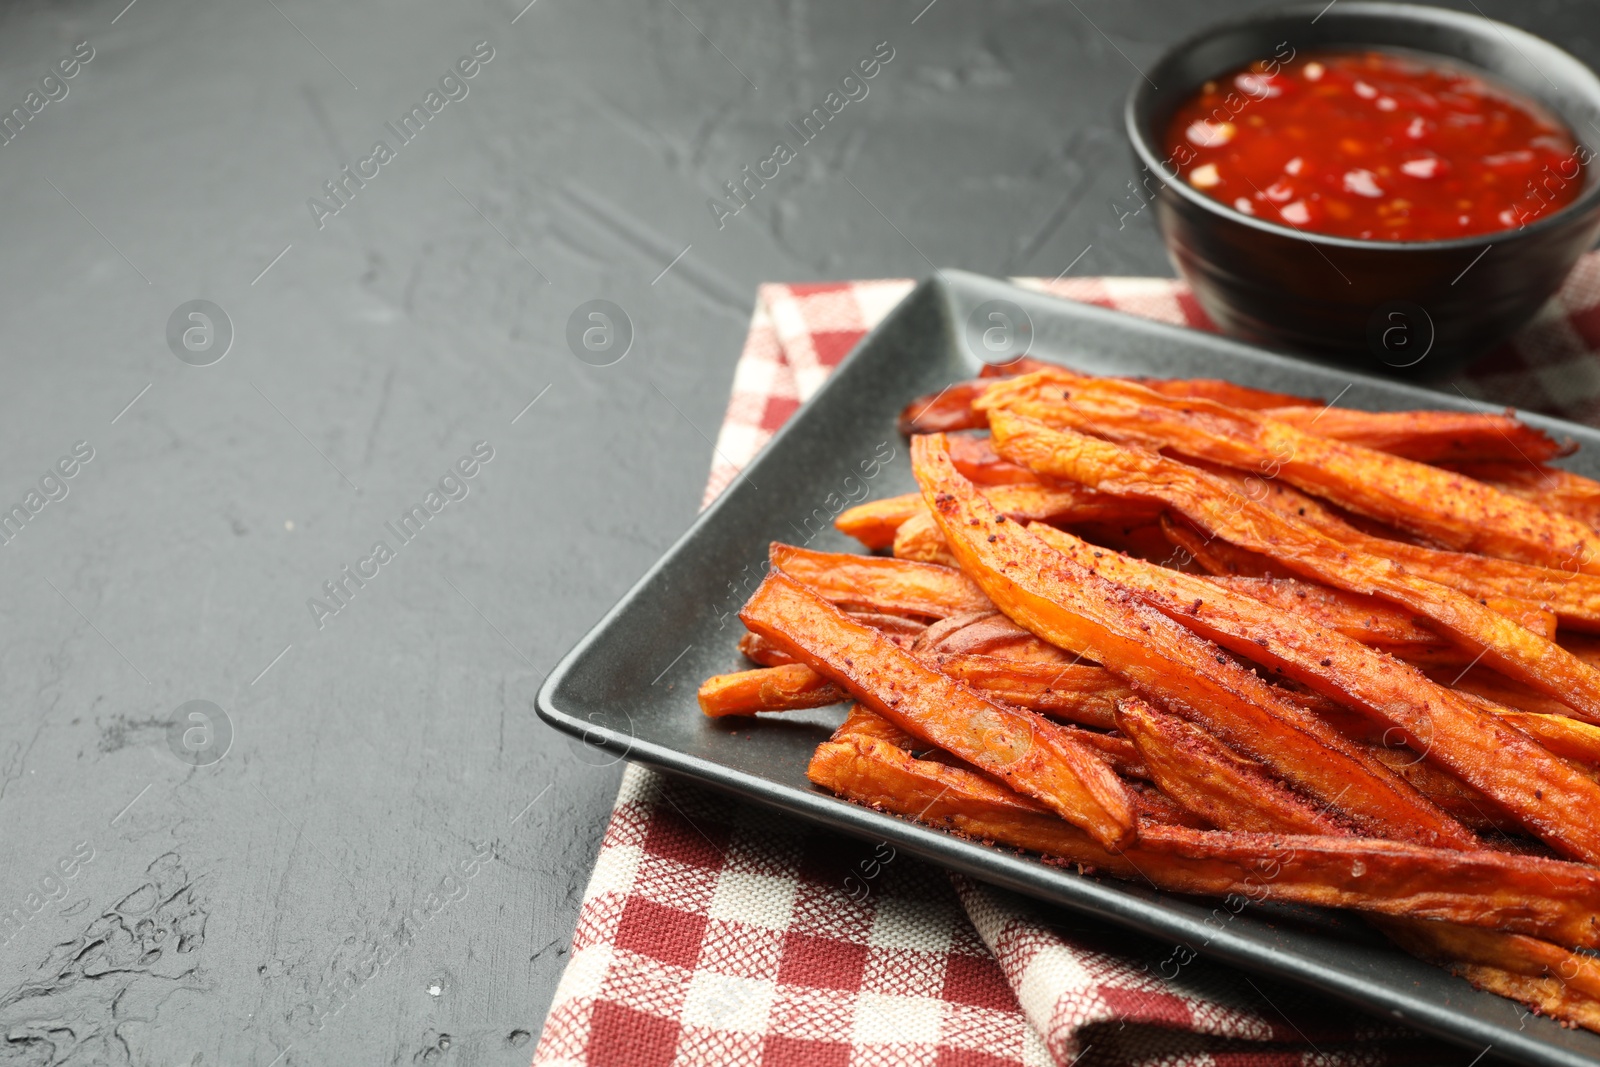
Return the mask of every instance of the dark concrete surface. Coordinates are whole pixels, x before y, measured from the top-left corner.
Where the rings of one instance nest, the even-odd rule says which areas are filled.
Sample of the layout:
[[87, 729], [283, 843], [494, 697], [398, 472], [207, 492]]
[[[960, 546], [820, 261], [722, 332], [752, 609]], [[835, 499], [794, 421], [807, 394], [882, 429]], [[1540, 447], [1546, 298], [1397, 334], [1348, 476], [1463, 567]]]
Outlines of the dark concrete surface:
[[[0, 551], [0, 915], [0, 1064], [524, 1064], [556, 982], [621, 768], [594, 769], [534, 717], [530, 704], [543, 673], [693, 519], [758, 281], [927, 274], [931, 262], [997, 274], [1168, 272], [1148, 217], [1120, 222], [1113, 206], [1131, 172], [1117, 117], [1124, 91], [1167, 42], [1246, 4], [1044, 2], [583, 2], [416, 4], [98, 0], [8, 4], [0, 14], [0, 109], [38, 109], [0, 152], [1, 504], [36, 511]], [[721, 230], [707, 204], [883, 41], [894, 56], [837, 119]], [[1600, 63], [1595, 5], [1482, 1], [1483, 9]], [[568, 315], [594, 297], [622, 306], [636, 334], [626, 359], [597, 368], [568, 351]], [[480, 41], [489, 58], [407, 145], [387, 130]], [[387, 530], [480, 443], [493, 454], [408, 544]], [[382, 139], [395, 151], [335, 214], [323, 188]], [[167, 338], [169, 317], [196, 298], [221, 307], [234, 336], [219, 362], [225, 323], [177, 316], [195, 351]], [[375, 571], [341, 608], [322, 591], [347, 565]], [[73, 78], [38, 86], [83, 41]], [[188, 701], [210, 701], [209, 719], [174, 719]], [[394, 558], [362, 563], [383, 539]]]

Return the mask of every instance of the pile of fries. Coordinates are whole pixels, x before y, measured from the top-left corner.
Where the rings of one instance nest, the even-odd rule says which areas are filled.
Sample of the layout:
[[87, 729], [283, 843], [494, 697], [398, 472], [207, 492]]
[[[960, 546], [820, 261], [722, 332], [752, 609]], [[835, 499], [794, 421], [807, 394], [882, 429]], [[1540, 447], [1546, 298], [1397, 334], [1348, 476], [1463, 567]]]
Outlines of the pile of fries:
[[1571, 450], [1509, 415], [1421, 411], [1375, 414], [1216, 381], [1093, 377], [1024, 359], [910, 405], [902, 416], [920, 493], [865, 503], [839, 515], [837, 525], [875, 555], [837, 554], [774, 543], [768, 576], [743, 609], [742, 653], [759, 667], [706, 680], [698, 696], [707, 716], [749, 715], [854, 702], [846, 721], [812, 757], [810, 780], [845, 798], [995, 845], [1181, 893], [1356, 909], [1401, 947], [1571, 1026], [1600, 1027], [1600, 759], [1600, 636], [1600, 576], [1600, 484], [1545, 464]]

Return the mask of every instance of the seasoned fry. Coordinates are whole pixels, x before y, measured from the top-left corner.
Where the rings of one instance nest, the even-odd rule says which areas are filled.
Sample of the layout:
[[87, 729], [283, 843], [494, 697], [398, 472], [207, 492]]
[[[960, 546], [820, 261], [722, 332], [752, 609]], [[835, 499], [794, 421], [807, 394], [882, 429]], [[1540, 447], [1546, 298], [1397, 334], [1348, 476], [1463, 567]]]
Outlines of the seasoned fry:
[[[912, 648], [929, 628], [927, 624], [909, 617], [861, 611], [849, 611], [852, 617], [883, 632], [902, 647]], [[741, 637], [738, 644], [739, 651], [747, 658], [763, 666], [777, 666], [795, 662], [788, 654], [760, 637], [747, 631]]]
[[[1411, 661], [1442, 665], [1467, 663], [1470, 659], [1432, 630], [1420, 625], [1414, 614], [1380, 599], [1293, 578], [1239, 574], [1240, 570], [1271, 570], [1270, 565], [1237, 564], [1218, 565], [1210, 581], [1284, 610], [1303, 615], [1363, 643], [1390, 651]], [[1522, 600], [1488, 596], [1482, 603], [1542, 637], [1555, 636], [1557, 617]], [[921, 561], [957, 565], [936, 527], [919, 522], [905, 549]], [[1194, 556], [1215, 553], [1220, 549], [1246, 553], [1214, 539], [1208, 543], [1185, 524], [1173, 523], [1180, 535], [1173, 539]], [[1088, 538], [1103, 546], [1115, 538]], [[1162, 564], [1175, 562], [1169, 554]]]
[[1452, 666], [1426, 670], [1430, 678], [1465, 695], [1478, 698], [1506, 708], [1543, 715], [1570, 717], [1573, 710], [1562, 702], [1540, 694], [1521, 684], [1480, 668], [1464, 670]]
[[900, 434], [907, 436], [925, 433], [980, 429], [987, 426], [987, 416], [973, 409], [972, 402], [980, 396], [991, 382], [988, 378], [954, 383], [939, 392], [915, 399], [902, 410], [898, 420]]
[[[918, 741], [864, 706], [853, 704], [845, 722], [836, 729], [830, 740], [838, 741], [853, 736], [869, 737], [885, 741], [920, 759], [938, 761], [967, 770], [972, 768], [935, 748], [922, 755], [916, 753]], [[1137, 749], [1124, 737], [1067, 727], [1067, 733], [1093, 749], [1118, 773], [1130, 778], [1148, 779], [1149, 773]], [[1130, 795], [1142, 819], [1148, 816], [1164, 824], [1207, 826], [1166, 797], [1135, 782], [1130, 782]]]
[[1432, 658], [1443, 650], [1449, 650], [1452, 661], [1460, 656], [1434, 632], [1418, 624], [1413, 615], [1381, 600], [1291, 578], [1258, 578], [1234, 576], [1215, 576], [1208, 579], [1209, 583], [1247, 596], [1284, 612], [1293, 614], [1367, 645], [1401, 656], [1413, 655]]
[[1175, 556], [1181, 561], [1186, 555], [1211, 576], [1240, 578], [1267, 579], [1286, 576], [1282, 572], [1287, 570], [1267, 556], [1238, 547], [1219, 538], [1207, 536], [1181, 517], [1176, 517], [1169, 513], [1162, 516], [1160, 523], [1163, 533], [1178, 551]]
[[815, 551], [774, 542], [769, 553], [771, 563], [834, 604], [883, 612], [938, 618], [996, 610], [978, 586], [959, 571], [946, 567], [884, 558]]
[[985, 701], [976, 692], [925, 665], [870, 628], [857, 623], [778, 570], [770, 573], [740, 614], [747, 627], [773, 641], [905, 731], [945, 749], [1038, 800], [1109, 848], [1125, 846], [1136, 836], [1135, 814], [1126, 789], [1095, 753], [1060, 728], [1034, 713]]
[[1149, 780], [1152, 775], [1139, 750], [1128, 738], [1114, 734], [1099, 732], [1072, 725], [1060, 726], [1066, 734], [1097, 753], [1112, 769], [1125, 778]]
[[1028, 530], [1068, 560], [1133, 593], [1169, 618], [1241, 656], [1257, 661], [1333, 700], [1418, 740], [1428, 760], [1490, 797], [1529, 830], [1565, 855], [1591, 862], [1600, 861], [1600, 786], [1515, 728], [1412, 668], [1296, 614], [1276, 611], [1261, 602], [1198, 578], [1097, 549], [1067, 533], [1039, 525]]
[[992, 414], [1000, 407], [1054, 427], [1092, 433], [1128, 444], [1171, 449], [1196, 459], [1269, 474], [1348, 509], [1451, 548], [1560, 569], [1600, 575], [1600, 534], [1576, 521], [1450, 471], [1312, 434], [1261, 415], [1202, 400], [1173, 399], [1131, 383], [1041, 373], [996, 383], [974, 404]]
[[[1259, 553], [1233, 545], [1218, 538], [1207, 538], [1184, 520], [1164, 515], [1161, 524], [1165, 536], [1211, 575], [1225, 582], [1240, 582], [1239, 588], [1249, 590], [1247, 583], [1281, 582], [1288, 568]], [[1464, 664], [1475, 658], [1446, 643], [1440, 635], [1421, 626], [1414, 614], [1385, 603], [1384, 610], [1411, 620], [1411, 633], [1403, 640], [1391, 640], [1392, 631], [1386, 626], [1363, 637], [1353, 633], [1335, 615], [1328, 614], [1326, 623], [1375, 647], [1382, 647], [1415, 663], [1430, 665]], [[1492, 594], [1474, 596], [1481, 604], [1544, 638], [1556, 637], [1560, 617], [1531, 600]], [[1385, 548], [1396, 543], [1372, 538], [1370, 544], [1332, 534], [1335, 540], [1392, 561], [1395, 554]], [[1258, 597], [1292, 610], [1281, 592], [1259, 584], [1263, 596]], [[1526, 566], [1478, 557], [1462, 557], [1479, 560], [1483, 565]], [[1339, 590], [1331, 590], [1342, 597], [1371, 602], [1375, 599]], [[1460, 583], [1441, 580], [1440, 584], [1474, 595]], [[1584, 581], [1594, 581], [1592, 576], [1582, 575]], [[1433, 553], [1439, 556], [1459, 554]]]
[[949, 461], [941, 435], [913, 439], [913, 471], [964, 571], [975, 578], [1005, 614], [1059, 647], [1079, 649], [1167, 709], [1201, 725], [1315, 799], [1339, 807], [1359, 826], [1397, 839], [1469, 847], [1472, 834], [1320, 720], [1168, 618], [1138, 602], [1131, 593], [1067, 559], [996, 512]]
[[904, 523], [920, 512], [920, 499], [915, 493], [870, 501], [848, 508], [836, 518], [834, 524], [837, 529], [860, 542], [868, 550], [878, 550], [892, 546], [897, 531]]
[[[1462, 823], [1477, 832], [1496, 831], [1507, 834], [1521, 833], [1523, 829], [1517, 819], [1488, 797], [1429, 763], [1426, 758], [1411, 748], [1395, 748], [1379, 745], [1372, 750], [1375, 757]], [[1419, 743], [1418, 748], [1427, 747]]]
[[1349, 832], [1336, 819], [1313, 806], [1261, 770], [1260, 766], [1239, 756], [1190, 723], [1160, 712], [1136, 697], [1117, 702], [1116, 724], [1142, 755], [1153, 781], [1185, 808], [1220, 829], [1267, 833], [1280, 832], [1333, 835]]
[[738, 647], [741, 654], [751, 661], [763, 667], [774, 667], [796, 662], [790, 655], [757, 635], [747, 632], [739, 640]]
[[1033, 472], [1003, 459], [994, 450], [988, 437], [954, 434], [948, 438], [952, 460], [960, 471], [976, 484], [984, 487], [1005, 484], [1037, 485], [1039, 480]]
[[[976, 654], [923, 654], [918, 657], [933, 668], [979, 692], [983, 697], [1040, 713], [1055, 719], [1099, 729], [1114, 729], [1114, 702], [1133, 693], [1122, 681], [1098, 666], [1045, 664]], [[788, 664], [715, 676], [702, 683], [698, 696], [703, 713], [716, 717], [799, 710], [832, 705], [848, 699], [847, 693], [808, 667], [791, 659]]]
[[1472, 462], [1447, 464], [1448, 468], [1543, 507], [1560, 512], [1594, 529], [1600, 527], [1600, 482], [1562, 469], [1524, 460], [1518, 457], [1504, 462]]
[[[1154, 780], [1187, 810], [1223, 830], [1349, 835], [1352, 831], [1326, 810], [1313, 807], [1263, 772], [1260, 765], [1237, 755], [1192, 725], [1158, 711], [1138, 699], [1118, 702], [1117, 725], [1128, 735], [1144, 757]], [[1518, 824], [1483, 794], [1434, 769], [1409, 750], [1373, 747], [1371, 754], [1445, 810], [1475, 830], [1518, 831]]]
[[830, 739], [835, 741], [854, 735], [862, 735], [881, 739], [896, 747], [906, 750], [908, 754], [914, 754], [918, 743], [915, 739], [885, 719], [860, 704], [852, 703], [845, 721], [835, 731]]
[[1600, 673], [1551, 641], [1537, 635], [1458, 591], [1415, 577], [1391, 561], [1344, 546], [1305, 523], [1296, 522], [1239, 496], [1227, 482], [1168, 457], [1065, 430], [1061, 432], [1003, 409], [992, 412], [992, 428], [1001, 454], [1049, 475], [1073, 479], [1098, 489], [1161, 500], [1197, 525], [1250, 550], [1270, 554], [1300, 574], [1355, 593], [1377, 595], [1419, 614], [1434, 628], [1491, 667], [1569, 705], [1579, 717], [1600, 722]]
[[[1204, 399], [1235, 408], [1258, 411], [1267, 417], [1320, 436], [1427, 463], [1447, 465], [1480, 480], [1494, 482], [1458, 465], [1506, 463], [1525, 466], [1572, 454], [1576, 447], [1572, 442], [1560, 443], [1511, 415], [1430, 410], [1378, 412], [1332, 407], [1211, 379], [1170, 380], [1142, 378], [1094, 379], [1055, 365], [1025, 358], [1005, 366], [1005, 373], [985, 374], [976, 381], [962, 382], [913, 402], [902, 413], [899, 427], [903, 435], [981, 429], [987, 426], [987, 414], [977, 401], [992, 381], [1041, 371], [1066, 381], [1112, 380], [1133, 383], [1174, 399]], [[982, 438], [952, 438], [952, 453], [959, 470], [980, 485], [1020, 478], [1013, 467], [987, 459], [981, 449], [967, 443]]]
[[893, 546], [894, 558], [956, 568], [956, 560], [950, 553], [941, 533], [929, 513], [924, 510], [903, 523], [896, 533]]
[[1048, 664], [1062, 665], [1080, 661], [1017, 625], [997, 611], [949, 617], [931, 625], [922, 631], [912, 647], [920, 656], [927, 653], [980, 655]]
[[1121, 680], [1103, 668], [1081, 664], [1060, 665], [1002, 659], [991, 655], [934, 655], [927, 660], [944, 674], [961, 681], [991, 698], [1081, 725], [1104, 729], [1114, 728], [1114, 709], [1117, 700], [1132, 695], [1132, 690]]
[[807, 769], [808, 778], [816, 785], [863, 804], [953, 830], [979, 840], [991, 840], [1092, 866], [1129, 878], [1139, 877], [1133, 864], [1115, 852], [1108, 851], [1087, 834], [1036, 801], [974, 771], [934, 761], [914, 758], [905, 750], [875, 737], [853, 732], [818, 747]]
[[1471, 413], [1430, 410], [1389, 412], [1369, 412], [1336, 407], [1300, 406], [1266, 409], [1260, 414], [1310, 433], [1421, 462], [1435, 464], [1474, 461], [1513, 461], [1529, 464], [1568, 455], [1577, 448], [1571, 441], [1564, 445], [1509, 414]]
[[[1030, 471], [1030, 482], [987, 486], [982, 491], [1002, 513], [1019, 521], [1043, 520], [1055, 523], [1138, 522], [1154, 520], [1159, 510], [1144, 502], [1098, 494], [1077, 485], [1055, 486], [1042, 484]], [[845, 510], [834, 522], [837, 528], [872, 550], [890, 547], [905, 523], [928, 512], [918, 493], [864, 503]]]
[[807, 771], [812, 782], [853, 800], [977, 838], [998, 841], [1179, 892], [1339, 907], [1508, 930], [1578, 948], [1600, 943], [1600, 872], [1578, 864], [1489, 851], [1459, 852], [1367, 838], [1211, 831], [1153, 824], [1143, 826], [1137, 844], [1113, 853], [1004, 786], [962, 768], [912, 758], [905, 751], [871, 737], [850, 737], [820, 746]]
[[[1600, 1028], [1600, 968], [1594, 961], [1551, 943], [1521, 935], [1408, 918], [1373, 915], [1369, 919], [1405, 950], [1446, 966], [1481, 987], [1534, 1004], [1558, 1018]], [[1284, 812], [1255, 802], [1271, 786], [1248, 789], [1230, 803], [1211, 806], [1211, 813], [1224, 829], [1237, 828], [1236, 823], [1261, 819], [1272, 829], [1289, 830], [1296, 822], [1294, 809]], [[1158, 781], [1166, 785], [1172, 770], [1151, 754], [1150, 747], [1135, 736]], [[1459, 797], [1462, 806], [1474, 811], [1482, 806], [1492, 811], [1492, 804], [1466, 790]], [[1221, 766], [1224, 775], [1230, 767], [1227, 756], [1210, 764]], [[1574, 980], [1571, 990], [1553, 976]], [[1445, 779], [1435, 784], [1448, 789], [1452, 781]], [[1482, 821], [1492, 824], [1492, 816], [1482, 816]]]
[[[929, 433], [981, 429], [987, 426], [986, 413], [974, 409], [973, 403], [996, 378], [1047, 370], [1064, 373], [1072, 373], [1056, 365], [1024, 357], [1003, 366], [985, 365], [978, 380], [955, 383], [943, 390], [914, 400], [902, 410], [898, 422], [900, 432], [907, 436]], [[1316, 404], [1314, 400], [1256, 389], [1217, 379], [1168, 379], [1126, 378], [1169, 396], [1203, 398], [1245, 409], [1266, 409]]]
[[[1216, 475], [1234, 485], [1245, 497], [1289, 518], [1304, 521], [1342, 544], [1400, 563], [1411, 573], [1481, 599], [1524, 602], [1554, 612], [1563, 627], [1600, 632], [1600, 578], [1588, 574], [1551, 569], [1464, 553], [1440, 551], [1373, 536], [1357, 529], [1293, 487], [1234, 472], [1216, 471]], [[1281, 571], [1265, 557], [1214, 542], [1211, 549], [1224, 551], [1227, 573], [1255, 574]]]
[[1556, 1019], [1600, 1031], [1600, 961], [1533, 937], [1468, 927], [1450, 923], [1372, 916], [1369, 920], [1406, 951], [1443, 966], [1480, 988], [1527, 1004]]
[[709, 717], [748, 715], [758, 712], [798, 710], [829, 706], [849, 699], [844, 691], [802, 663], [793, 663], [714, 676], [702, 683], [697, 694], [701, 710]]
[[[1315, 405], [1320, 401], [1241, 385], [1227, 380], [1206, 378], [1172, 379], [1133, 376], [1118, 379], [1143, 386], [1166, 396], [1178, 398], [1204, 399], [1247, 410], [1260, 410], [1280, 407]], [[1024, 358], [1015, 364], [1017, 374], [1049, 370], [1072, 372], [1066, 368], [1058, 368], [1051, 364]]]
[[1594, 767], [1600, 767], [1600, 728], [1562, 715], [1541, 714], [1501, 708], [1497, 711], [1502, 719], [1537, 741], [1555, 755]]

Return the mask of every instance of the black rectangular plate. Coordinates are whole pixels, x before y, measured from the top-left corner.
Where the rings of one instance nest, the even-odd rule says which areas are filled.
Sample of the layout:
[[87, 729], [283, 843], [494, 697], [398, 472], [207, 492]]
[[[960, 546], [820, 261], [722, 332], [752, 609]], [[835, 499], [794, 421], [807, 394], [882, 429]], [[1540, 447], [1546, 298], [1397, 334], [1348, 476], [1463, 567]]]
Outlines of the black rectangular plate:
[[[1467, 399], [1305, 363], [1229, 340], [1040, 295], [983, 277], [951, 271], [923, 283], [850, 355], [723, 495], [554, 670], [537, 697], [538, 713], [551, 725], [584, 741], [573, 750], [592, 762], [639, 761], [860, 836], [887, 841], [938, 863], [1062, 907], [1186, 946], [1244, 969], [1304, 984], [1462, 1045], [1519, 1063], [1568, 1066], [1600, 1062], [1600, 1035], [1566, 1029], [1390, 947], [1356, 919], [1308, 910], [1250, 908], [1226, 923], [1211, 919], [1214, 904], [1060, 870], [1018, 854], [973, 843], [837, 799], [809, 785], [803, 773], [812, 752], [843, 716], [829, 709], [730, 725], [704, 718], [694, 696], [700, 679], [747, 666], [734, 648], [742, 629], [735, 614], [759, 581], [769, 541], [780, 540], [828, 550], [860, 550], [828, 524], [847, 503], [914, 490], [905, 443], [895, 429], [897, 413], [912, 398], [974, 375], [981, 363], [966, 341], [968, 316], [986, 300], [1007, 300], [1025, 310], [1035, 330], [1030, 354], [1094, 373], [1213, 377], [1366, 409], [1469, 408]], [[1526, 421], [1585, 446], [1567, 465], [1592, 477], [1600, 460], [1600, 432], [1531, 414]]]

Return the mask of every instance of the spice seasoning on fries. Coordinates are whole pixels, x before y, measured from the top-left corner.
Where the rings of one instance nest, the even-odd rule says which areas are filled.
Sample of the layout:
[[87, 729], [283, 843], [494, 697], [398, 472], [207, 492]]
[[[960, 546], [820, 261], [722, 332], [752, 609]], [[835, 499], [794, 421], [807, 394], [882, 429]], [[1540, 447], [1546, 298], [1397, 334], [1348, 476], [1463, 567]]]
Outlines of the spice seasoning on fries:
[[1094, 378], [1027, 358], [908, 405], [902, 416], [920, 492], [856, 504], [835, 521], [874, 555], [773, 544], [767, 576], [743, 607], [740, 650], [754, 666], [706, 680], [698, 699], [714, 719], [855, 703], [807, 769], [813, 783], [841, 797], [982, 842], [1174, 892], [1222, 897], [1228, 910], [1270, 900], [1358, 910], [1401, 948], [1569, 1024], [1600, 1030], [1600, 965], [1582, 952], [1600, 947], [1600, 639], [1600, 575], [1600, 484], [1547, 465], [1572, 450], [1505, 413], [1361, 412], [1222, 381]]

